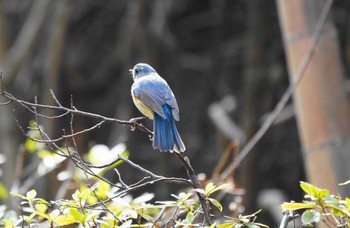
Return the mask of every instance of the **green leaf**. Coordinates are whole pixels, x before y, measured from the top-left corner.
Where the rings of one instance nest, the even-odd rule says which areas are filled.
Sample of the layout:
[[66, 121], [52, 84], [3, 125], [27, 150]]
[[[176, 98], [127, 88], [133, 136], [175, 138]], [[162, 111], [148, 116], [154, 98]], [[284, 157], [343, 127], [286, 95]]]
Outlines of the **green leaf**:
[[219, 211], [222, 212], [223, 208], [220, 202], [213, 198], [209, 198], [208, 200], [217, 208], [218, 208]]
[[216, 187], [212, 184], [214, 183], [208, 183], [205, 188], [205, 193], [208, 197], [209, 192]]
[[345, 216], [346, 215], [343, 211], [342, 209], [335, 207], [331, 207], [331, 213], [336, 216]]
[[36, 215], [35, 211], [34, 213], [32, 213], [28, 216], [24, 216], [25, 221], [30, 224], [32, 220]]
[[48, 205], [46, 204], [38, 203], [34, 205], [36, 206], [35, 207], [36, 211], [38, 211], [42, 213], [45, 213], [47, 211], [48, 207]]
[[50, 203], [45, 200], [41, 198], [36, 198], [32, 200], [37, 204], [45, 204], [46, 206], [50, 204]]
[[175, 201], [156, 201], [157, 204], [162, 204], [159, 206], [164, 207], [164, 206], [167, 207], [174, 207], [178, 205], [179, 204]]
[[120, 226], [118, 227], [121, 228], [130, 228], [131, 224], [132, 224], [132, 220], [128, 220]]
[[235, 223], [224, 223], [219, 225], [215, 226], [218, 228], [232, 228], [237, 224]]
[[319, 212], [312, 210], [307, 210], [302, 214], [301, 219], [303, 224], [305, 225], [309, 225], [313, 223], [317, 223], [319, 222], [321, 218], [321, 214]]
[[243, 217], [250, 218], [254, 217], [263, 210], [261, 209], [251, 214], [243, 216]]
[[209, 192], [208, 195], [208, 196], [214, 193], [227, 187], [229, 185], [226, 183], [221, 185], [217, 187], [216, 187]]
[[350, 210], [350, 198], [346, 197], [345, 200], [347, 206]]
[[213, 228], [217, 227], [216, 223], [214, 223], [208, 228]]
[[114, 222], [109, 221], [112, 219], [107, 219], [105, 218], [107, 221], [100, 219], [95, 219], [95, 222], [101, 226], [101, 228], [109, 228], [113, 227]]
[[7, 189], [3, 183], [1, 181], [0, 184], [0, 199], [5, 200], [7, 200], [9, 196], [8, 190]]
[[304, 192], [305, 192], [310, 195], [316, 197], [314, 198], [318, 198], [318, 194], [319, 190], [318, 188], [311, 184], [306, 182], [300, 181], [300, 186]]
[[193, 213], [192, 212], [188, 212], [185, 220], [187, 224], [192, 224], [192, 223], [194, 219], [195, 218]]
[[57, 217], [54, 221], [54, 223], [58, 226], [64, 226], [78, 222], [70, 216], [65, 215], [61, 215]]
[[82, 207], [84, 207], [87, 199], [90, 195], [91, 197], [91, 190], [87, 188], [85, 188], [80, 191], [79, 192], [78, 188], [72, 196], [73, 200], [77, 202]]
[[78, 189], [75, 191], [76, 192], [72, 194], [72, 196], [73, 200], [77, 202], [78, 203], [80, 203], [80, 199], [81, 200], [79, 196], [81, 195], [80, 191]]
[[[135, 204], [138, 204], [145, 203], [153, 199], [155, 195], [153, 194], [155, 193], [144, 193], [140, 196], [139, 196], [133, 200], [134, 205]], [[185, 201], [187, 199], [186, 197]]]
[[26, 198], [27, 196], [28, 201], [32, 201], [35, 197], [37, 194], [36, 190], [34, 189], [30, 190], [30, 191], [26, 193]]
[[151, 222], [155, 220], [154, 219], [153, 216], [151, 216], [145, 213], [139, 213], [139, 211], [137, 211], [141, 217], [147, 221]]
[[27, 197], [21, 194], [15, 193], [16, 192], [11, 192], [10, 194], [18, 197], [22, 198], [22, 199], [27, 201], [29, 199]]
[[35, 152], [38, 147], [38, 145], [37, 147], [38, 143], [28, 138], [25, 142], [24, 145], [25, 149], [29, 152], [31, 153]]
[[350, 180], [346, 180], [348, 181], [338, 184], [341, 186], [345, 185], [350, 184]]
[[244, 222], [244, 225], [249, 228], [259, 228], [259, 226], [252, 222]]
[[198, 193], [205, 195], [206, 195], [206, 194], [205, 190], [201, 189], [192, 189]]
[[13, 222], [11, 220], [7, 219], [1, 219], [0, 221], [3, 222], [4, 227], [9, 228], [14, 228], [15, 227]]
[[283, 203], [281, 206], [282, 210], [286, 211], [289, 210], [293, 210], [291, 211], [302, 209], [310, 209], [315, 207], [316, 205], [313, 203]]
[[49, 216], [51, 220], [55, 220], [60, 214], [60, 211], [57, 209], [53, 210], [49, 215]]
[[178, 197], [179, 201], [185, 202], [186, 201], [192, 196], [192, 193], [188, 193], [180, 192]]
[[69, 213], [74, 220], [82, 224], [86, 223], [85, 222], [85, 216], [81, 214], [78, 210], [79, 209], [74, 208], [70, 208], [69, 211]]
[[322, 198], [328, 195], [329, 195], [330, 191], [329, 193], [329, 190], [325, 189], [321, 189], [318, 193], [318, 198]]
[[37, 215], [42, 217], [50, 221], [51, 221], [51, 219], [48, 215], [44, 213], [39, 211], [38, 211], [33, 212]]
[[96, 190], [102, 183], [106, 183], [108, 186], [108, 183], [104, 182], [96, 182], [92, 187], [91, 185], [90, 191], [92, 192]]
[[263, 227], [268, 228], [270, 227], [266, 225], [261, 223], [253, 223], [259, 227]]
[[112, 201], [117, 205], [119, 206], [117, 207], [126, 208], [132, 208], [132, 206], [131, 206], [129, 201], [121, 197], [115, 197], [117, 198], [113, 198]]

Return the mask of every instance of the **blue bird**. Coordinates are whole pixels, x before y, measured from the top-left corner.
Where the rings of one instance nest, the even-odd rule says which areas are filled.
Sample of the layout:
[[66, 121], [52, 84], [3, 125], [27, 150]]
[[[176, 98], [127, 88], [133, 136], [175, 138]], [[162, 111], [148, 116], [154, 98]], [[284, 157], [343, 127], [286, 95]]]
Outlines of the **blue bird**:
[[150, 65], [143, 63], [137, 63], [131, 71], [134, 82], [131, 88], [131, 93], [134, 103], [141, 113], [147, 117], [153, 120], [153, 148], [158, 149], [162, 152], [170, 151], [171, 152], [185, 152], [185, 146], [176, 128], [175, 121], [179, 121], [179, 109], [174, 94], [167, 83]]

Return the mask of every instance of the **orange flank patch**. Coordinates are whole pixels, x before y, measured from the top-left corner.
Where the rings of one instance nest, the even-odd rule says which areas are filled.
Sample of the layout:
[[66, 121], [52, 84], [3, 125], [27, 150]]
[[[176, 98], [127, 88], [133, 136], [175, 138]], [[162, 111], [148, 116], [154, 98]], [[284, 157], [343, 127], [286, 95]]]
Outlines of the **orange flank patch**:
[[153, 119], [154, 115], [154, 113], [152, 109], [141, 101], [139, 98], [133, 95], [132, 96], [133, 100], [135, 105], [142, 114], [151, 119]]

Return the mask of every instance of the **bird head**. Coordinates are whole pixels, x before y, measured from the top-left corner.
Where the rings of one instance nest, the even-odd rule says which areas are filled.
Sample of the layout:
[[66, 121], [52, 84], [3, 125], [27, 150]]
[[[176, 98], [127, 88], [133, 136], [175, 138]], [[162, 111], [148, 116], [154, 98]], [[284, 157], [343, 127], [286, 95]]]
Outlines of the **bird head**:
[[129, 70], [131, 73], [134, 80], [142, 77], [152, 73], [156, 73], [156, 71], [149, 65], [145, 63], [139, 63], [135, 65], [134, 68]]

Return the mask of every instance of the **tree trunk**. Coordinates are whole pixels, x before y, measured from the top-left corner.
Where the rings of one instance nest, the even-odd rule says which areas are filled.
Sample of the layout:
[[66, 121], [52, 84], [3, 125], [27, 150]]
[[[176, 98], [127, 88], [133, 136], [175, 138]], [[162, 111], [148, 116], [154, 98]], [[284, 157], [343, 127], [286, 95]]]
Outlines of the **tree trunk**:
[[[307, 174], [311, 183], [323, 188], [327, 188], [333, 193], [341, 193], [343, 196], [348, 190], [343, 187], [338, 188], [338, 183], [343, 182], [349, 178], [350, 169], [348, 165], [350, 161], [350, 137], [349, 118], [350, 114], [346, 99], [343, 80], [343, 71], [339, 53], [336, 30], [329, 19], [326, 23], [312, 58], [309, 63], [301, 81], [294, 94], [294, 103], [296, 110], [299, 131], [303, 149]], [[277, 0], [280, 20], [289, 69], [291, 81], [295, 80], [302, 60], [309, 45], [314, 38], [312, 34], [321, 14], [325, 1], [313, 0], [315, 1], [295, 0], [291, 1]]]
[[[259, 117], [268, 112], [269, 111], [267, 106], [263, 105], [267, 96], [267, 92], [264, 89], [266, 78], [266, 68], [264, 68], [262, 59], [264, 58], [265, 53], [264, 45], [266, 42], [266, 11], [264, 7], [268, 1], [256, 0], [247, 1], [248, 14], [247, 15], [246, 51], [244, 82], [244, 112], [242, 124], [246, 133], [246, 138], [250, 139], [258, 129], [259, 125]], [[242, 183], [247, 190], [246, 200], [247, 210], [251, 212], [257, 209], [253, 207], [255, 206], [259, 189], [256, 186], [256, 181], [254, 177], [256, 176], [256, 171], [254, 168], [257, 156], [254, 152], [260, 151], [256, 148], [255, 148], [246, 159], [242, 166], [243, 170]]]

